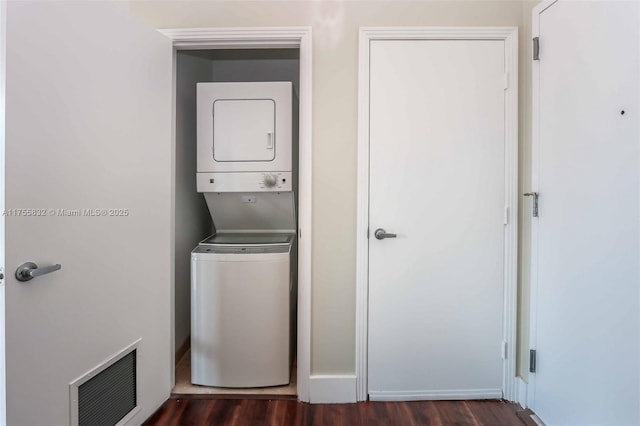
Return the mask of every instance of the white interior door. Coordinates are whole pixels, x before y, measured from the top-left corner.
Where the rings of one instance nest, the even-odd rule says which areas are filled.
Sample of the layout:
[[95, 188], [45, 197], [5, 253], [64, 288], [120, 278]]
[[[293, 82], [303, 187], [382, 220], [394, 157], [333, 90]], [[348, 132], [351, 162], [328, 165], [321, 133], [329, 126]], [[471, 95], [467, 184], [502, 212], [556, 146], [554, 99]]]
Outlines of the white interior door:
[[[171, 382], [170, 259], [171, 209], [171, 42], [125, 15], [126, 6], [105, 2], [9, 2], [7, 6], [6, 169], [6, 321], [7, 425], [70, 425], [70, 383], [141, 338], [137, 350], [137, 414], [130, 422], [139, 424], [169, 396]], [[63, 269], [22, 283], [13, 276], [17, 266], [31, 260], [41, 268], [59, 263]]]
[[540, 38], [540, 60], [534, 62], [534, 92], [539, 100], [534, 107], [535, 184], [540, 195], [539, 218], [534, 220], [534, 233], [537, 237], [537, 257], [534, 261], [533, 294], [536, 300], [533, 311], [532, 346], [537, 352], [536, 373], [530, 375], [533, 385], [532, 408], [547, 425], [640, 425], [640, 253], [639, 249], [640, 163], [639, 103], [640, 93], [640, 10], [638, 2], [584, 2], [560, 1], [543, 10], [534, 11], [534, 25]]
[[[505, 147], [505, 43], [501, 40], [372, 40], [370, 46], [370, 144], [368, 389], [371, 400], [502, 398], [503, 283], [504, 279]], [[396, 238], [377, 240], [373, 234], [379, 228], [397, 234]]]

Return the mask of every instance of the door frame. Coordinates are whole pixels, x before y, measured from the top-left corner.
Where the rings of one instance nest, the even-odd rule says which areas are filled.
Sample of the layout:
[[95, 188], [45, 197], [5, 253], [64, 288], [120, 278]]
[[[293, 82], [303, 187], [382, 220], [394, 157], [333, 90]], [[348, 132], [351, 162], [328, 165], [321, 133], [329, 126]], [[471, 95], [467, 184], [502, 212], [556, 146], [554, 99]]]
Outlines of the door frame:
[[[539, 164], [540, 120], [539, 116], [540, 106], [539, 79], [540, 73], [539, 60], [531, 60], [532, 78], [532, 116], [531, 139], [531, 192], [539, 192]], [[532, 218], [531, 222], [530, 261], [530, 298], [529, 331], [529, 348], [522, 348], [526, 350], [537, 348], [537, 314], [538, 292], [538, 237], [539, 225], [538, 218]], [[540, 14], [557, 2], [559, 0], [543, 0], [532, 9], [532, 38], [540, 37]], [[527, 390], [527, 407], [534, 407], [535, 400], [536, 378], [535, 373], [530, 373], [528, 377]]]
[[358, 138], [356, 254], [356, 395], [358, 401], [366, 401], [368, 397], [368, 334], [369, 210], [369, 100], [370, 44], [372, 40], [503, 40], [505, 44], [505, 195], [504, 272], [503, 377], [502, 389], [504, 398], [511, 401], [516, 400], [516, 338], [517, 316], [518, 198], [518, 27], [361, 27], [359, 34]]
[[[312, 241], [312, 33], [311, 27], [268, 27], [266, 28], [196, 28], [160, 29], [159, 31], [171, 40], [173, 45], [173, 125], [172, 146], [176, 146], [175, 122], [176, 50], [235, 49], [262, 48], [266, 49], [285, 48], [300, 48], [299, 140], [298, 243], [298, 299], [297, 334], [297, 386], [298, 400], [309, 402], [309, 389], [311, 350], [311, 263]], [[172, 307], [171, 340], [172, 349], [171, 358], [171, 377], [175, 380], [175, 314], [173, 305], [175, 290], [175, 279], [172, 275], [171, 282]], [[172, 200], [175, 200], [175, 163], [172, 167]], [[173, 252], [176, 236], [172, 234], [171, 248]], [[175, 226], [175, 212], [172, 212], [172, 230]]]

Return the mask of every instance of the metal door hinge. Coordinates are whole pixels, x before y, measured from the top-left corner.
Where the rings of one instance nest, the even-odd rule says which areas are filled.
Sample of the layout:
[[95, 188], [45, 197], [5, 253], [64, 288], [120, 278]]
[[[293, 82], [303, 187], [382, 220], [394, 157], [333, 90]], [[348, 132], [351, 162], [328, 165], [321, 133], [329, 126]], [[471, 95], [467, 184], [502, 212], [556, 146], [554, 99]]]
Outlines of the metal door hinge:
[[504, 88], [505, 90], [509, 88], [509, 74], [507, 71], [504, 75]]
[[533, 60], [539, 60], [540, 47], [539, 42], [539, 37], [534, 37], [533, 40]]
[[369, 227], [367, 227], [366, 236], [368, 240], [369, 238]]
[[507, 343], [506, 341], [502, 341], [502, 345], [501, 349], [502, 353], [502, 359], [507, 359]]
[[505, 206], [504, 211], [504, 216], [503, 221], [504, 225], [508, 225], [509, 221], [509, 207], [507, 206]]
[[536, 372], [536, 350], [531, 348], [530, 353], [529, 368], [529, 372], [534, 373]]
[[528, 192], [530, 193], [525, 193], [524, 196], [529, 196], [533, 197], [532, 212], [532, 216], [534, 217], [538, 217], [539, 215], [539, 193], [537, 192]]

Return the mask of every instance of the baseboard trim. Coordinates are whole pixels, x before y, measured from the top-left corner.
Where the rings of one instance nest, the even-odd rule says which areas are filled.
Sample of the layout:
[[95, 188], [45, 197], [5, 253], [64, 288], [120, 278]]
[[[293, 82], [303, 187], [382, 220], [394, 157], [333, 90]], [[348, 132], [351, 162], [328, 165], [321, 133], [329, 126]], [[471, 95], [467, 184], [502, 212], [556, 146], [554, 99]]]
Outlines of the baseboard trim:
[[401, 401], [424, 400], [455, 400], [478, 399], [502, 399], [502, 390], [498, 388], [496, 389], [486, 389], [452, 390], [432, 390], [416, 391], [369, 391], [369, 399], [372, 401]]
[[544, 422], [535, 414], [531, 414], [530, 416], [532, 420], [537, 424], [535, 425], [542, 426], [546, 426]]
[[206, 400], [217, 399], [247, 400], [286, 400], [297, 401], [298, 399], [297, 395], [271, 394], [243, 394], [239, 393], [221, 394], [192, 394], [194, 393], [184, 394], [172, 393], [169, 398], [170, 399]]
[[527, 398], [528, 384], [520, 377], [516, 377], [516, 395], [517, 401], [522, 408], [528, 408], [527, 403]]
[[347, 403], [356, 402], [356, 375], [311, 375], [309, 383], [309, 402], [313, 404], [316, 403]]

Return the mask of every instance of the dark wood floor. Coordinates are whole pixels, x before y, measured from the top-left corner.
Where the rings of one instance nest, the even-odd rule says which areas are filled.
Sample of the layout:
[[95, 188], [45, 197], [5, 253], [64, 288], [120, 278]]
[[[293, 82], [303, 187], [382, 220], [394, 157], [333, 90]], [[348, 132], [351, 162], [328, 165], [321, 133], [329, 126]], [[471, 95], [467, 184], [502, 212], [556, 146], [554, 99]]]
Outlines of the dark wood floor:
[[455, 425], [524, 426], [525, 422], [520, 419], [517, 413], [521, 409], [519, 405], [496, 400], [486, 401], [427, 401], [405, 402], [369, 402], [353, 404], [307, 404], [292, 400], [242, 399], [169, 399], [144, 425], [173, 425], [180, 426], [203, 425], [232, 425], [236, 426], [275, 425], [310, 425], [353, 426], [426, 425], [451, 426]]

